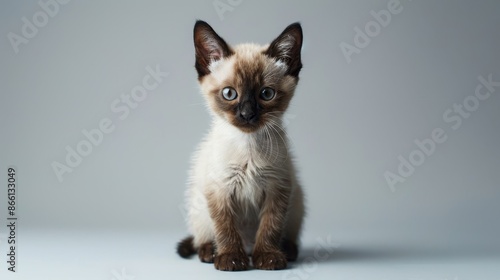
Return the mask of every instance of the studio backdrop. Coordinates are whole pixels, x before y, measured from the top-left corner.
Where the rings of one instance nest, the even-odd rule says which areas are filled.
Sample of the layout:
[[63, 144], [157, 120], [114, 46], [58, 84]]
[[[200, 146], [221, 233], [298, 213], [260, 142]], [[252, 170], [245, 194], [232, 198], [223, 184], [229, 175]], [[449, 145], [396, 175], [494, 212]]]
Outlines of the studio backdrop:
[[246, 42], [267, 44], [292, 22], [300, 22], [303, 28], [302, 67], [299, 84], [284, 119], [298, 173], [306, 198], [307, 214], [301, 239], [302, 249], [299, 259], [289, 270], [271, 274], [253, 270], [237, 276], [246, 279], [383, 279], [498, 279], [500, 254], [500, 147], [500, 22], [498, 1], [419, 1], [415, 0], [339, 1], [260, 1], [238, 0], [192, 1], [106, 1], [32, 0], [28, 1], [0, 1], [0, 279], [193, 279], [197, 274], [219, 279], [236, 275], [223, 274], [197, 260], [183, 260], [175, 254], [176, 243], [187, 234], [185, 192], [192, 153], [210, 128], [211, 118], [198, 86], [194, 62], [193, 27], [197, 18], [208, 22], [230, 45]]

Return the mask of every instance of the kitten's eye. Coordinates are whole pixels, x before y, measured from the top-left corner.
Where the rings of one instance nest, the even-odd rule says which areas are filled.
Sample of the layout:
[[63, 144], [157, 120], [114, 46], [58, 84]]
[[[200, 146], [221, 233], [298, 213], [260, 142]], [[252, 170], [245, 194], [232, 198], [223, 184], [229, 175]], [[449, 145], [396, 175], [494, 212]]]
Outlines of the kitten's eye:
[[275, 97], [275, 93], [274, 89], [267, 87], [263, 89], [260, 94], [260, 98], [266, 101], [268, 101], [274, 98]]
[[236, 99], [237, 95], [237, 94], [236, 90], [230, 87], [227, 87], [222, 90], [222, 94], [224, 98], [225, 99], [229, 101]]

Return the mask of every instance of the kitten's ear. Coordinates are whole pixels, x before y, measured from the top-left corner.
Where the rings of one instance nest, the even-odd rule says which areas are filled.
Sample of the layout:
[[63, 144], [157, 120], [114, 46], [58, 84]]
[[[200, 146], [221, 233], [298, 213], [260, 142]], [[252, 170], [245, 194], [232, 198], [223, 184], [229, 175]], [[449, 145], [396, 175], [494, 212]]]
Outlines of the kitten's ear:
[[288, 69], [286, 74], [291, 75], [297, 77], [302, 67], [301, 58], [301, 50], [303, 38], [301, 25], [298, 23], [293, 23], [286, 28], [270, 45], [268, 49], [264, 52], [267, 55], [283, 62], [287, 65]]
[[195, 67], [198, 73], [198, 77], [200, 78], [210, 73], [209, 66], [212, 62], [219, 60], [224, 57], [231, 55], [232, 51], [225, 41], [215, 32], [209, 24], [203, 21], [198, 20], [194, 27], [194, 40], [196, 60]]

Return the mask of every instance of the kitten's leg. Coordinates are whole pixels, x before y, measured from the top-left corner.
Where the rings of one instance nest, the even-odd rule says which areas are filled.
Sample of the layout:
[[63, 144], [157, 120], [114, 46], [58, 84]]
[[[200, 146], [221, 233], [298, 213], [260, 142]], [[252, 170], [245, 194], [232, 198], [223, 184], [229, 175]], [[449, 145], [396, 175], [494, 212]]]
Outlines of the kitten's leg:
[[305, 213], [304, 200], [304, 196], [301, 187], [298, 185], [296, 185], [293, 190], [291, 195], [289, 208], [288, 209], [288, 214], [284, 232], [283, 239], [281, 243], [281, 247], [286, 256], [288, 261], [295, 261], [298, 256], [298, 247], [299, 237]]
[[290, 193], [289, 189], [276, 187], [277, 188], [270, 188], [271, 191], [267, 192], [263, 207], [261, 211], [261, 218], [256, 237], [256, 241], [253, 252], [252, 257], [254, 267], [258, 269], [269, 270], [275, 270], [287, 268], [287, 260], [285, 254], [281, 251], [280, 244], [284, 228]]
[[207, 197], [210, 215], [214, 223], [216, 246], [216, 255], [214, 259], [214, 265], [217, 270], [234, 271], [246, 270], [249, 264], [249, 260], [244, 250], [242, 240], [235, 226], [235, 217], [233, 209], [233, 202], [229, 194], [220, 194], [210, 193]]
[[295, 242], [288, 239], [283, 239], [281, 242], [281, 249], [285, 255], [287, 261], [296, 261], [298, 254], [298, 247], [296, 243]]

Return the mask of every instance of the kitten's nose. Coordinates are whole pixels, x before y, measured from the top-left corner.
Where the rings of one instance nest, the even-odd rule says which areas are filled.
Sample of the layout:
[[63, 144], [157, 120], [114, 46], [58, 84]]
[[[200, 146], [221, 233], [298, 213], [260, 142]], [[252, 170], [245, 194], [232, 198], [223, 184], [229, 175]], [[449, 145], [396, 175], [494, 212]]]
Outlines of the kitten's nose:
[[252, 111], [248, 110], [242, 110], [240, 114], [241, 118], [247, 121], [251, 120], [255, 115], [256, 114]]
[[255, 112], [251, 106], [251, 105], [247, 103], [248, 104], [243, 104], [245, 105], [241, 108], [240, 115], [241, 118], [247, 121], [249, 121], [256, 116]]

